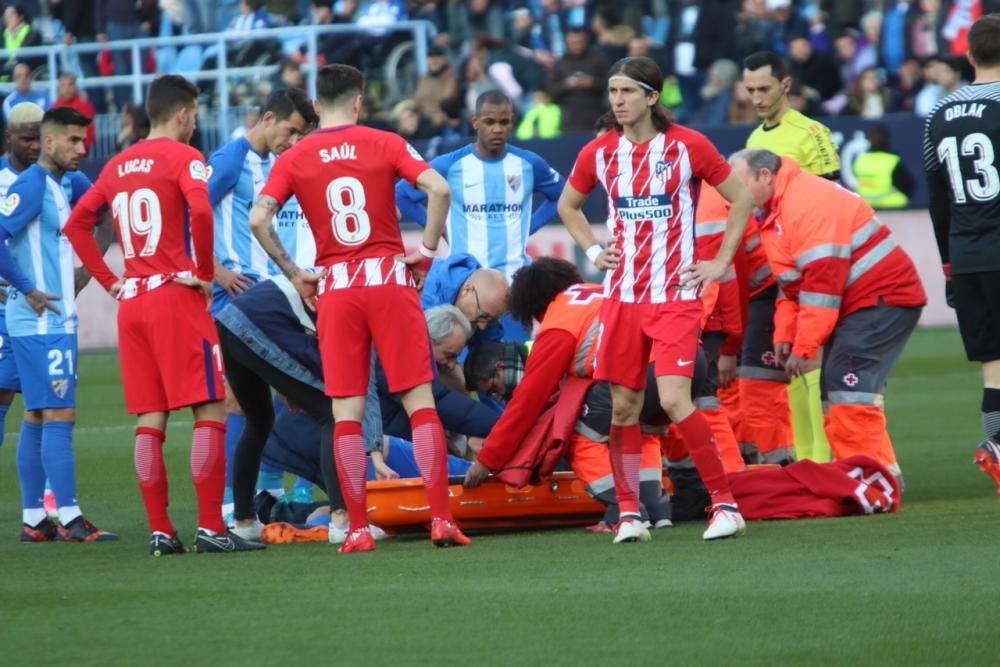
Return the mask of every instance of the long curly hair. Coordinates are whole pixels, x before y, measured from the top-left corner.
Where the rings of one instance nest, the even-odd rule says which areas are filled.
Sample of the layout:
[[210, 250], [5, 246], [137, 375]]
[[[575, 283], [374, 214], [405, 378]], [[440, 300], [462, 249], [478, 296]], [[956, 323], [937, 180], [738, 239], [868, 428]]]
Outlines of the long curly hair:
[[574, 284], [582, 283], [583, 279], [576, 265], [568, 261], [551, 257], [543, 257], [520, 269], [514, 273], [510, 290], [509, 313], [518, 322], [530, 329], [534, 320], [541, 321], [550, 303], [562, 292]]

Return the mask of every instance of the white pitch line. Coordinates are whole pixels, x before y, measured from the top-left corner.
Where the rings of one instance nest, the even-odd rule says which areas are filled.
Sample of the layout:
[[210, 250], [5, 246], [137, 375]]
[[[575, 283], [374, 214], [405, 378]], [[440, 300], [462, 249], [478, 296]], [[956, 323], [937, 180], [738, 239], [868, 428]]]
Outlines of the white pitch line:
[[[125, 431], [134, 431], [136, 427], [135, 424], [121, 424], [123, 425], [79, 427], [74, 428], [74, 434], [92, 434], [113, 433]], [[191, 421], [168, 421], [168, 428], [173, 427], [192, 427], [195, 423]], [[20, 431], [13, 432], [5, 432], [5, 439], [20, 436]]]

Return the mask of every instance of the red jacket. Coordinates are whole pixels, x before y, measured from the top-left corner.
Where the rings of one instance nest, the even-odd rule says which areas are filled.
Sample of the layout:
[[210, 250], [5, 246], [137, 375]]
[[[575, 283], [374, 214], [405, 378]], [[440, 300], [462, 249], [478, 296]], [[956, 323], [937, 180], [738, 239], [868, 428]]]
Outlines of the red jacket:
[[853, 456], [836, 462], [820, 464], [807, 460], [800, 461], [783, 468], [745, 471], [728, 475], [728, 479], [742, 515], [748, 520], [785, 519], [863, 515], [898, 511], [901, 501], [899, 484], [894, 475], [871, 458], [864, 456]]
[[494, 472], [495, 476], [505, 483], [518, 488], [544, 480], [551, 476], [560, 460], [566, 455], [570, 438], [583, 407], [585, 397], [594, 381], [590, 378], [567, 376], [560, 388], [554, 402], [535, 423], [517, 449], [500, 470]]
[[77, 96], [67, 102], [59, 98], [52, 104], [52, 108], [69, 107], [74, 109], [92, 121], [87, 128], [87, 132], [85, 142], [85, 146], [88, 152], [95, 143], [95, 109], [89, 101], [78, 94]]

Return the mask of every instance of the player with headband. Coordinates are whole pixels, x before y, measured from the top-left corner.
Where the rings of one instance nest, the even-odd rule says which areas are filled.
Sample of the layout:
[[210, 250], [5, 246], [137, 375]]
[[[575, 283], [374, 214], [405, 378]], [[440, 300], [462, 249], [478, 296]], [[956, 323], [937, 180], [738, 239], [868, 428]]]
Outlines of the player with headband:
[[[610, 440], [612, 467], [621, 514], [613, 543], [649, 541], [649, 533], [640, 520], [638, 496], [642, 441], [639, 422], [650, 352], [655, 358], [655, 373], [662, 407], [679, 428], [713, 503], [705, 540], [740, 534], [746, 526], [733, 499], [709, 423], [694, 407], [690, 392], [703, 312], [699, 288], [722, 277], [733, 258], [753, 206], [751, 196], [710, 141], [701, 134], [674, 123], [668, 110], [659, 102], [664, 75], [650, 58], [638, 57], [619, 60], [609, 71], [608, 95], [615, 126], [582, 149], [559, 203], [559, 215], [596, 267], [607, 272], [594, 378], [611, 383], [613, 413]], [[732, 204], [722, 245], [715, 259], [696, 263], [694, 249], [695, 203], [702, 180], [713, 186]], [[599, 245], [581, 208], [599, 182], [608, 196], [608, 226], [614, 241], [606, 248]]]

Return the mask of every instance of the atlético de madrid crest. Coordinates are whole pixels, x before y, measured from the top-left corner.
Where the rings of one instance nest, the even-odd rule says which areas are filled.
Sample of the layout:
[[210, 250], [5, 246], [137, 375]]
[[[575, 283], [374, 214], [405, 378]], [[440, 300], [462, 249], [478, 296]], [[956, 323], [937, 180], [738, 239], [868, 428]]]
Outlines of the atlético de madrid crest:
[[673, 166], [673, 161], [665, 160], [663, 161], [658, 161], [655, 166], [655, 174], [662, 182], [667, 182], [671, 179]]
[[519, 189], [521, 185], [522, 181], [522, 175], [507, 175], [507, 182], [512, 191], [516, 193]]

